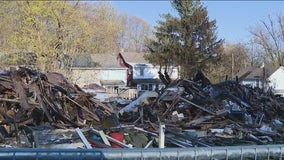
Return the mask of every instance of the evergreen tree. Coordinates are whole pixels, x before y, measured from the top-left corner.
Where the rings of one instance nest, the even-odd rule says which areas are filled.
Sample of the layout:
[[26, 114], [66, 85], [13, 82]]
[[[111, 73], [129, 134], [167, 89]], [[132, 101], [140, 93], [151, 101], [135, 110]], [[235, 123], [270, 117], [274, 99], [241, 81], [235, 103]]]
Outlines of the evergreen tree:
[[161, 15], [167, 20], [163, 21], [159, 21], [157, 26], [155, 26], [155, 31], [156, 29], [155, 36], [156, 40], [150, 39], [147, 46], [149, 49], [151, 54], [146, 55], [145, 59], [148, 59], [151, 63], [167, 67], [173, 65], [177, 65], [176, 60], [174, 59], [178, 58], [174, 56], [178, 54], [178, 46], [179, 48], [178, 42], [178, 38], [179, 38], [177, 33], [178, 19], [174, 18], [169, 14], [165, 14], [167, 15]]
[[178, 17], [174, 17], [169, 14], [164, 15], [165, 21], [160, 21], [155, 29], [154, 35], [156, 36], [156, 40], [150, 40], [148, 47], [150, 50], [150, 54], [146, 57], [150, 62], [161, 65], [179, 65], [181, 68], [180, 72], [182, 78], [191, 78], [195, 75], [198, 70], [202, 70], [207, 68], [210, 61], [211, 62], [221, 53], [223, 44], [223, 40], [217, 40], [216, 31], [216, 20], [210, 21], [209, 19], [207, 9], [202, 5], [200, 1], [184, 0], [175, 0], [171, 2], [173, 7], [178, 13]]

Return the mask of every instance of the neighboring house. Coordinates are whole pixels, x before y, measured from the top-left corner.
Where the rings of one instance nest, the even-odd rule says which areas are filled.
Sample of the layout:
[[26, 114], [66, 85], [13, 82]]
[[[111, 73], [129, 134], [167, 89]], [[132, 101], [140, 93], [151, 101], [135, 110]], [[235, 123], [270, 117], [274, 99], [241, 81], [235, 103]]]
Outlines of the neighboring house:
[[282, 95], [280, 96], [284, 97], [284, 67], [282, 66], [279, 67], [279, 68], [268, 77], [269, 86], [272, 88], [274, 93], [278, 95]]
[[[155, 91], [159, 90], [165, 86], [161, 81], [159, 78], [159, 74], [158, 74], [160, 67], [161, 66], [155, 66], [146, 61], [144, 58], [145, 53], [127, 52], [123, 52], [118, 55], [118, 58], [120, 66], [128, 69], [128, 74], [127, 83], [129, 87], [133, 87], [137, 88], [138, 94], [139, 95], [140, 95], [145, 91]], [[169, 75], [172, 80], [173, 78], [173, 80], [178, 78], [178, 67], [171, 67]], [[164, 68], [162, 68], [160, 72], [164, 73]]]
[[284, 96], [284, 68], [283, 66], [277, 67], [273, 66], [269, 64], [270, 65], [265, 65], [264, 67], [254, 68], [250, 67], [243, 70], [238, 73], [237, 76], [239, 77], [239, 81], [244, 85], [248, 85], [252, 87], [257, 87], [265, 90], [265, 91], [269, 89], [270, 87], [274, 93], [279, 95]]
[[[74, 83], [78, 85], [80, 87], [86, 86], [86, 85], [95, 83], [105, 88], [107, 93], [112, 95], [119, 96], [120, 92], [126, 90], [127, 79], [126, 74], [127, 76], [127, 68], [121, 68], [116, 59], [117, 55], [111, 54], [93, 54], [91, 55], [85, 55], [80, 57], [76, 57], [74, 61], [73, 67], [70, 68], [71, 72], [71, 76]], [[125, 96], [128, 98], [129, 94]]]
[[[76, 57], [74, 63], [70, 69], [73, 82], [80, 87], [90, 84], [94, 83], [99, 85], [106, 89], [106, 92], [112, 96], [121, 97], [130, 99], [135, 98], [142, 94], [145, 91], [157, 91], [161, 89], [165, 86], [159, 78], [160, 67], [148, 63], [143, 57], [145, 53], [126, 52], [118, 55], [116, 54], [101, 54], [85, 55], [80, 57]], [[169, 74], [170, 78], [174, 80], [178, 78], [178, 67], [171, 67]], [[164, 73], [164, 68], [162, 68], [160, 72]]]

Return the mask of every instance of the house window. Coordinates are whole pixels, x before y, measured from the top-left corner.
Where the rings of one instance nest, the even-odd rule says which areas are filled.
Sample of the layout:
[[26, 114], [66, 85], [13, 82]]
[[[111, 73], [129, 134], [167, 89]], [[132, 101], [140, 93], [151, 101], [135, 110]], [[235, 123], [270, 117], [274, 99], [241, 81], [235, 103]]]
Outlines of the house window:
[[155, 90], [157, 93], [159, 89], [159, 85], [157, 83], [155, 86]]
[[153, 84], [149, 84], [149, 89], [148, 87], [149, 91], [153, 91]]
[[144, 67], [140, 67], [139, 70], [140, 68], [140, 76], [144, 76]]
[[256, 79], [256, 86], [254, 87], [259, 87], [260, 89], [260, 84], [259, 79]]
[[136, 64], [135, 67], [135, 71], [138, 77], [139, 76], [145, 76], [145, 70], [147, 67], [147, 65], [145, 64]]
[[153, 84], [141, 84], [141, 86], [140, 90], [143, 91], [151, 91], [155, 90], [155, 85]]
[[148, 90], [148, 84], [141, 84], [141, 90], [143, 91]]

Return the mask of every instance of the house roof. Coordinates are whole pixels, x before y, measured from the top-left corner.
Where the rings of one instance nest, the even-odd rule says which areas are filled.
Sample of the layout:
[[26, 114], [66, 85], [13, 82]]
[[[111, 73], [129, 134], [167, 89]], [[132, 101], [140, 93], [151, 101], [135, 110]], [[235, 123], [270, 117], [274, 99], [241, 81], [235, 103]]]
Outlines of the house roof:
[[99, 63], [102, 68], [121, 68], [118, 61], [117, 60], [117, 54], [113, 54], [112, 53], [108, 54], [92, 54], [91, 59], [92, 57], [92, 60]]
[[134, 79], [134, 82], [138, 84], [145, 83], [147, 83], [158, 84], [163, 82], [159, 79]]
[[100, 81], [101, 85], [105, 85], [103, 86], [108, 85], [125, 85], [124, 81], [120, 80], [102, 80]]
[[253, 70], [253, 68], [252, 67], [248, 67], [246, 68], [245, 68], [241, 70], [236, 74], [235, 73], [235, 78], [236, 76], [240, 79], [243, 79], [247, 77]]
[[90, 83], [92, 84], [85, 85], [81, 88], [84, 89], [90, 89], [100, 91], [104, 91], [105, 93], [106, 89], [105, 88], [95, 83]]
[[[87, 67], [91, 68], [91, 67], [110, 68], [121, 68], [117, 59], [118, 55], [118, 53], [106, 53], [104, 54], [90, 54], [78, 55], [75, 57], [74, 58], [74, 62], [73, 67]], [[121, 54], [127, 63], [150, 63], [144, 59], [144, 55], [148, 53], [129, 52], [123, 52]]]
[[268, 77], [272, 75], [279, 67], [275, 66], [274, 66], [271, 64], [266, 64], [263, 69], [263, 67], [249, 67], [242, 70], [238, 73], [235, 75], [239, 77], [239, 81], [241, 81], [245, 79], [258, 79], [262, 77], [263, 77], [264, 72], [262, 71], [266, 71], [265, 72], [266, 77]]
[[134, 52], [122, 52], [121, 54], [127, 63], [149, 63], [149, 62], [145, 60], [144, 55], [148, 54], [146, 53], [144, 53], [140, 52], [142, 53]]
[[75, 57], [74, 58], [73, 67], [81, 67], [90, 68], [94, 67], [107, 68], [121, 68], [117, 60], [117, 54], [107, 53], [105, 54], [92, 54], [78, 55]]

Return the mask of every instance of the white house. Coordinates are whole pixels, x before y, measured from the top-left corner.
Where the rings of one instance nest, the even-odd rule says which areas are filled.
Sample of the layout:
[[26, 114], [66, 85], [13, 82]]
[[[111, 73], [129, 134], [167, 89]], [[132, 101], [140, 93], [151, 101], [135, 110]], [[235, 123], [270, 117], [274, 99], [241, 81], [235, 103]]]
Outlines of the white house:
[[[73, 67], [70, 68], [72, 81], [80, 87], [82, 87], [86, 91], [91, 92], [95, 92], [95, 93], [99, 99], [105, 99], [113, 97], [122, 97], [127, 98], [136, 96], [134, 95], [129, 95], [130, 93], [123, 91], [127, 90], [127, 68], [121, 68], [116, 59], [117, 54], [94, 54], [92, 55], [84, 55], [81, 57], [76, 57]], [[105, 93], [91, 88], [84, 88], [91, 84], [96, 84], [106, 89]]]
[[257, 87], [262, 89], [267, 90], [270, 88], [275, 94], [280, 95], [284, 97], [284, 66], [276, 67], [270, 64], [269, 64], [262, 67], [256, 68], [250, 67], [243, 70], [238, 73], [237, 75], [239, 78], [240, 83], [244, 85], [248, 85], [252, 87]]
[[117, 54], [93, 54], [91, 55], [84, 55], [80, 58], [81, 57], [76, 57], [74, 64], [70, 69], [72, 72], [72, 78], [75, 83], [81, 87], [88, 84], [95, 83], [102, 85], [100, 86], [111, 87], [116, 87], [114, 86], [125, 87], [126, 85], [127, 79], [126, 75], [127, 69], [125, 68], [121, 68], [116, 59]]
[[[131, 86], [136, 87], [139, 95], [140, 95], [145, 91], [155, 91], [159, 90], [163, 87], [165, 86], [161, 81], [158, 73], [160, 70], [160, 66], [155, 66], [146, 61], [144, 58], [145, 53], [127, 52], [123, 52], [118, 56], [120, 63], [122, 67], [127, 67], [129, 70], [129, 78], [128, 80], [132, 82], [128, 83]], [[172, 80], [179, 78], [178, 77], [178, 67], [174, 66], [173, 66], [168, 69], [168, 74]], [[161, 68], [161, 72], [164, 73], [165, 68]]]
[[284, 97], [284, 67], [282, 66], [281, 66], [267, 78], [269, 87], [271, 87], [273, 90], [275, 94], [280, 95]]
[[[145, 53], [130, 52], [126, 52], [118, 55], [116, 54], [95, 54], [87, 56], [85, 55], [81, 58], [77, 58], [74, 65], [70, 69], [73, 82], [79, 86], [82, 87], [86, 85], [95, 83], [105, 88], [108, 94], [117, 94], [117, 97], [130, 98], [135, 98], [140, 95], [145, 91], [156, 91], [160, 89], [165, 86], [162, 82], [159, 77], [158, 71], [160, 71], [160, 66], [155, 66], [146, 61], [144, 58]], [[168, 70], [168, 74], [170, 78], [174, 80], [178, 78], [178, 67], [170, 67]], [[160, 72], [164, 73], [164, 68], [162, 68]]]
[[[155, 66], [151, 64], [143, 63], [144, 64], [138, 63], [129, 63], [133, 66], [133, 79], [134, 81], [137, 85], [137, 90], [141, 92], [146, 91], [152, 91], [159, 90], [163, 87], [165, 86], [161, 81], [159, 78], [159, 74], [158, 74], [160, 67], [161, 66]], [[169, 73], [171, 79], [177, 79], [178, 77], [178, 68], [176, 67], [171, 67]], [[162, 67], [161, 72], [164, 73], [165, 68], [163, 68]]]

